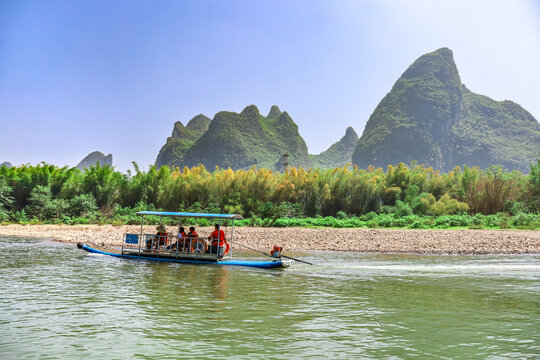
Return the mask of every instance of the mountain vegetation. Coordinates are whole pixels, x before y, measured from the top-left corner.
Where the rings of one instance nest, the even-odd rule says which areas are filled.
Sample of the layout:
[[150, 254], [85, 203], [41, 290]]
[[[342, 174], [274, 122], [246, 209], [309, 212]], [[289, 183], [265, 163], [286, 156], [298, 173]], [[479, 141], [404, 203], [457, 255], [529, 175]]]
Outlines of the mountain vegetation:
[[252, 105], [247, 107], [240, 113], [222, 111], [216, 114], [205, 131], [199, 132], [200, 136], [196, 139], [179, 138], [171, 137], [160, 153], [156, 162], [156, 166], [167, 165], [175, 167], [196, 166], [200, 164], [211, 170], [215, 167], [237, 169], [246, 169], [252, 166], [276, 169], [283, 167], [282, 154], [288, 154], [288, 163], [293, 166], [311, 167], [312, 163], [307, 152], [307, 146], [298, 132], [298, 128], [287, 112], [281, 112], [277, 106], [273, 106], [267, 116], [262, 116], [256, 106]]
[[185, 127], [180, 121], [175, 123], [171, 136], [167, 140], [166, 144], [161, 149], [156, 160], [156, 165], [158, 168], [164, 165], [173, 166], [182, 166], [185, 153], [208, 129], [212, 119], [200, 114], [190, 120]]
[[314, 168], [329, 169], [338, 167], [342, 167], [352, 162], [352, 154], [359, 139], [357, 134], [352, 127], [348, 127], [344, 136], [325, 151], [317, 155], [310, 155]]
[[487, 97], [473, 93], [462, 84], [451, 50], [444, 47], [434, 52], [423, 55], [410, 66], [395, 83], [391, 90], [381, 101], [370, 117], [352, 156], [352, 161], [360, 167], [372, 166], [385, 168], [391, 164], [418, 162], [444, 171], [450, 171], [456, 166], [468, 165], [486, 168], [493, 164], [502, 165], [507, 168], [527, 172], [530, 164], [540, 150], [540, 125], [533, 116], [520, 106], [510, 101], [497, 102]]

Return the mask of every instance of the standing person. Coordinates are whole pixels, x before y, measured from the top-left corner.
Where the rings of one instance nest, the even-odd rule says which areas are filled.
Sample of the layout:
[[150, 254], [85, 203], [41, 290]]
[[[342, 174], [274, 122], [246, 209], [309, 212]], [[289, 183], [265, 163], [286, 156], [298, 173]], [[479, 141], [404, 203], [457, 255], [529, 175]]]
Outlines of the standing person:
[[207, 239], [212, 240], [212, 241], [209, 252], [212, 254], [218, 254], [218, 250], [219, 252], [219, 257], [222, 258], [224, 253], [223, 248], [226, 243], [226, 239], [225, 234], [223, 230], [221, 230], [219, 224], [215, 224], [215, 229], [212, 233]]

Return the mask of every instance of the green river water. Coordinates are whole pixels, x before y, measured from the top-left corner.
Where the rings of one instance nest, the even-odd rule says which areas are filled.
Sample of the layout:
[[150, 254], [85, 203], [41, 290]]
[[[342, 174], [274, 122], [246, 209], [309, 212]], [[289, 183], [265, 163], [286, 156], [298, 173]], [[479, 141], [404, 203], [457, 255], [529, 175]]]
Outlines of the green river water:
[[[293, 358], [368, 359], [473, 359], [540, 358], [540, 256], [425, 256], [322, 252], [291, 253], [317, 265], [300, 265], [284, 270], [265, 270], [236, 267], [188, 265], [127, 260], [85, 253], [72, 244], [56, 243], [44, 240], [0, 237], [0, 359], [192, 359], [196, 358], [277, 359]], [[252, 257], [247, 252], [237, 255]]]

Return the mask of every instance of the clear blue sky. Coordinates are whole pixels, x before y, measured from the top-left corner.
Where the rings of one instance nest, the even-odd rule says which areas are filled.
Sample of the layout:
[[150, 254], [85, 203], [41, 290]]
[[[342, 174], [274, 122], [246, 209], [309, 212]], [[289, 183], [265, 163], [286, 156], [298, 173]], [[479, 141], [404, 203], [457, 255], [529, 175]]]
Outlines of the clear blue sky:
[[74, 166], [89, 152], [96, 150], [112, 154], [116, 167], [124, 172], [134, 160], [144, 168], [152, 164], [176, 121], [186, 122], [200, 112], [212, 118], [219, 110], [238, 111], [253, 103], [266, 115], [273, 103], [289, 113], [298, 125], [311, 153], [320, 153], [343, 136], [347, 126], [353, 126], [360, 136], [370, 114], [406, 68], [420, 55], [444, 46], [452, 48], [462, 80], [471, 90], [499, 100], [509, 99], [519, 103], [540, 120], [540, 1], [499, 0], [479, 1], [427, 1], [402, 0], [344, 1], [292, 0], [244, 1], [60, 1], [0, 0], [0, 162], [9, 161], [14, 164], [44, 162]]

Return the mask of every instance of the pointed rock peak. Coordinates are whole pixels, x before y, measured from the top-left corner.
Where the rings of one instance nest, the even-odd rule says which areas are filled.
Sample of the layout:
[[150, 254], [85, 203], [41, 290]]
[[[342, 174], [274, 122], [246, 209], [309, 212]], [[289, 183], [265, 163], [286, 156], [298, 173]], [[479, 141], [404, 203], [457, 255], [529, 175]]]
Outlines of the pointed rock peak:
[[350, 126], [346, 128], [345, 138], [350, 138], [358, 140], [359, 138], [355, 130]]
[[1, 162], [0, 167], [5, 166], [9, 168], [13, 167], [13, 165], [9, 162], [7, 161], [2, 163]]
[[112, 154], [105, 155], [99, 151], [94, 151], [86, 156], [76, 167], [82, 170], [85, 168], [87, 168], [95, 165], [99, 162], [102, 167], [108, 165], [112, 166]]
[[282, 113], [278, 106], [277, 105], [273, 105], [271, 108], [269, 113], [267, 117], [273, 119], [278, 119], [279, 117]]
[[279, 122], [282, 123], [294, 123], [294, 122], [288, 113], [286, 111], [282, 113], [281, 114], [278, 119]]
[[459, 73], [456, 65], [454, 61], [453, 54], [451, 50], [447, 48], [439, 48], [441, 49], [422, 55], [403, 73], [402, 77], [407, 79], [429, 75], [433, 74], [433, 75], [441, 80], [449, 79], [455, 76], [459, 77]]
[[171, 136], [171, 137], [175, 138], [179, 138], [184, 130], [185, 128], [181, 121], [176, 121], [178, 122], [175, 122]]
[[197, 130], [206, 131], [208, 128], [211, 121], [211, 119], [201, 113], [190, 120], [186, 126], [186, 128]]
[[256, 117], [260, 116], [260, 114], [258, 108], [254, 105], [249, 105], [251, 106], [247, 106], [241, 113], [241, 115], [251, 117]]
[[443, 47], [438, 49], [432, 52], [438, 54], [439, 54], [446, 57], [454, 59], [453, 58], [453, 54], [452, 50], [446, 47]]

